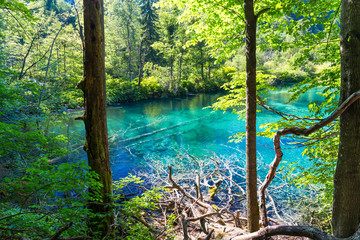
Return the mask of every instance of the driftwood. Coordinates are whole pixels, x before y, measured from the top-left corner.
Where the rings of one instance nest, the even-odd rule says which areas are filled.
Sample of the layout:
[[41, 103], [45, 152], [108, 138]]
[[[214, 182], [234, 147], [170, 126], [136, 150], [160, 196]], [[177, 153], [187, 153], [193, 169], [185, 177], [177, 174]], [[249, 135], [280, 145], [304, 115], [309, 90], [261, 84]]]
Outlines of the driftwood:
[[330, 235], [318, 229], [305, 226], [269, 226], [256, 232], [240, 236], [230, 238], [226, 238], [223, 240], [251, 240], [249, 239], [257, 240], [266, 239], [272, 236], [282, 235], [291, 236], [306, 237], [315, 240], [360, 240], [360, 228], [353, 236], [346, 238], [337, 238]]
[[[281, 150], [280, 142], [280, 138], [283, 136], [292, 134], [293, 135], [300, 135], [307, 136], [334, 121], [338, 117], [353, 103], [360, 98], [360, 91], [357, 91], [347, 98], [331, 115], [312, 126], [308, 128], [288, 128], [282, 129], [276, 132], [273, 138], [273, 141], [275, 153], [275, 157], [271, 165], [268, 173], [265, 180], [260, 187], [259, 191], [260, 205], [260, 213], [263, 226], [267, 226], [268, 224], [266, 208], [265, 191], [268, 187], [275, 176], [277, 168], [281, 161], [283, 156], [283, 152]], [[272, 110], [266, 106], [265, 109]]]
[[[137, 176], [147, 179], [156, 186], [165, 186], [162, 199], [154, 203], [159, 206], [159, 212], [148, 218], [141, 218], [148, 223], [143, 222], [142, 225], [147, 228], [157, 229], [159, 232], [154, 239], [165, 239], [168, 234], [175, 234], [189, 240], [201, 240], [228, 237], [235, 237], [246, 232], [245, 228], [247, 224], [244, 198], [245, 170], [241, 167], [246, 163], [244, 159], [233, 156], [222, 158], [213, 153], [211, 156], [195, 157], [183, 150], [182, 150], [174, 161], [167, 167], [158, 160], [150, 158], [145, 160], [149, 170], [136, 173]], [[294, 223], [289, 219], [282, 220], [278, 214], [274, 214], [275, 219], [270, 219], [274, 222], [281, 222]], [[169, 222], [167, 218], [170, 214], [175, 215], [175, 220], [172, 220], [171, 231], [167, 231]], [[290, 191], [289, 186], [285, 183], [283, 179], [279, 178], [281, 182], [281, 188], [285, 191]], [[215, 201], [212, 201], [210, 197], [212, 193], [210, 189], [216, 187], [218, 188], [215, 195]], [[267, 196], [271, 198], [272, 191], [278, 188], [272, 188], [267, 190]], [[268, 165], [263, 164], [260, 160], [260, 169], [268, 169]], [[274, 203], [272, 206], [274, 212], [277, 213], [277, 207]], [[190, 167], [186, 168], [179, 166], [180, 162]], [[280, 197], [273, 196], [278, 203]], [[286, 211], [291, 211], [290, 208], [285, 208]], [[138, 188], [143, 191], [145, 189]], [[286, 206], [284, 202], [282, 205]]]

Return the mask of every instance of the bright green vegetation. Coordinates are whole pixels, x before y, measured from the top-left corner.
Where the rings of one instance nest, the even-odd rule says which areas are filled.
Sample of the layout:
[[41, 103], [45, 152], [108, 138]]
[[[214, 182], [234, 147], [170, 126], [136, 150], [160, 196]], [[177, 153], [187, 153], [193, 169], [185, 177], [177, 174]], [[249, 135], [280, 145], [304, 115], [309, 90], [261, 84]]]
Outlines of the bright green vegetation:
[[88, 201], [92, 201], [94, 196], [90, 198], [87, 188], [98, 189], [99, 185], [95, 179], [92, 172], [87, 171], [89, 168], [83, 160], [75, 164], [64, 163], [57, 166], [48, 163], [46, 158], [40, 159], [30, 164], [21, 178], [16, 179], [6, 178], [0, 185], [0, 195], [2, 200], [0, 205], [1, 217], [1, 233], [10, 236], [17, 232], [18, 229], [26, 229], [26, 232], [21, 236], [33, 238], [45, 238], [53, 235], [62, 227], [66, 224], [72, 222], [74, 227], [65, 234], [70, 236], [86, 234], [87, 229], [86, 224], [86, 219], [90, 217], [92, 213], [85, 208]]
[[[37, 238], [48, 238], [71, 221], [75, 225], [61, 236], [87, 235], [89, 230], [86, 220], [92, 215], [85, 206], [89, 199], [88, 188], [95, 189], [99, 188], [96, 178], [88, 169], [85, 163], [78, 161], [70, 151], [79, 145], [79, 136], [62, 123], [71, 121], [67, 110], [83, 107], [82, 93], [76, 87], [83, 77], [82, 2], [76, 1], [72, 4], [62, 0], [40, 0], [36, 1], [0, 1], [0, 234]], [[105, 0], [105, 18], [107, 101], [109, 105], [162, 98], [165, 103], [167, 98], [202, 93], [228, 92], [211, 106], [216, 110], [229, 110], [244, 117], [245, 71], [244, 26], [240, 6], [234, 1], [219, 1], [181, 0], [174, 1], [130, 0], [125, 1]], [[257, 70], [258, 92], [270, 106], [275, 102], [267, 98], [268, 90], [275, 89], [283, 84], [293, 84], [292, 95], [288, 104], [292, 105], [309, 90], [322, 89], [321, 97], [324, 101], [311, 102], [299, 118], [292, 116], [285, 118], [275, 117], [265, 123], [260, 120], [259, 139], [272, 138], [276, 130], [295, 126], [301, 128], [309, 127], [328, 115], [337, 108], [340, 88], [339, 17], [338, 6], [340, 1], [322, 1], [314, 4], [299, 0], [286, 3], [280, 1], [266, 0], [256, 5], [256, 12], [268, 5], [272, 8], [258, 19], [258, 39]], [[311, 162], [310, 168], [294, 162], [282, 167], [282, 171], [293, 185], [317, 190], [318, 195], [313, 198], [304, 198], [304, 204], [297, 209], [304, 209], [304, 205], [311, 207], [312, 213], [304, 212], [304, 222], [316, 219], [310, 224], [331, 231], [331, 208], [333, 193], [333, 176], [338, 155], [339, 136], [339, 122], [335, 121], [312, 135], [297, 137], [292, 143], [304, 146], [303, 156]], [[143, 209], [154, 210], [153, 201], [159, 198], [161, 189], [152, 190], [127, 202], [122, 202], [120, 191], [129, 182], [138, 184], [141, 180], [135, 177], [114, 182], [115, 198], [121, 206], [115, 209], [124, 216], [131, 215], [140, 216]], [[119, 220], [120, 228], [129, 228], [125, 235], [130, 239], [141, 239], [149, 234], [137, 220], [124, 217]], [[152, 116], [149, 121], [157, 121], [159, 109], [147, 108]], [[236, 142], [243, 137], [243, 127], [239, 133], [231, 132]], [[53, 165], [59, 158], [75, 164], [64, 163]], [[204, 111], [197, 110], [196, 117], [201, 118]], [[275, 108], [286, 113], [286, 107]]]

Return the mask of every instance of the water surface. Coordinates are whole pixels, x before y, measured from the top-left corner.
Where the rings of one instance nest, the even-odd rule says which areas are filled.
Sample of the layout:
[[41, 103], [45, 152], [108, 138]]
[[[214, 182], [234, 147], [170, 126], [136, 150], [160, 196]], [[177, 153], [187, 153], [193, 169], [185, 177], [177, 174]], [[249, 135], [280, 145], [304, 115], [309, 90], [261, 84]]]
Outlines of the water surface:
[[[139, 164], [144, 157], [151, 155], [159, 159], [171, 157], [175, 157], [178, 153], [182, 149], [196, 156], [209, 155], [213, 152], [222, 156], [229, 156], [234, 154], [245, 159], [244, 153], [245, 149], [245, 141], [239, 143], [229, 142], [231, 136], [239, 132], [245, 132], [245, 122], [239, 119], [237, 115], [227, 112], [215, 111], [203, 108], [213, 104], [221, 94], [199, 94], [180, 98], [162, 99], [123, 104], [115, 107], [109, 107], [107, 111], [108, 119], [110, 156], [114, 180], [126, 176], [134, 170], [140, 168]], [[312, 90], [291, 104], [285, 104], [291, 95], [289, 91], [290, 87], [284, 87], [271, 93], [267, 103], [278, 110], [299, 115], [307, 113], [307, 104], [322, 99], [316, 94], [317, 90]], [[258, 158], [265, 163], [270, 163], [274, 157], [274, 152], [272, 148], [272, 139], [262, 137], [258, 137]], [[294, 148], [290, 145], [290, 149], [284, 149], [283, 166], [290, 162], [301, 161], [306, 165], [306, 160], [302, 155], [302, 148]], [[257, 117], [258, 132], [260, 124], [273, 122], [281, 119], [276, 114], [261, 110]], [[78, 132], [84, 137], [84, 127], [82, 121], [71, 121], [71, 130]], [[283, 138], [283, 143], [292, 142], [291, 138]], [[77, 157], [86, 158], [84, 152]]]

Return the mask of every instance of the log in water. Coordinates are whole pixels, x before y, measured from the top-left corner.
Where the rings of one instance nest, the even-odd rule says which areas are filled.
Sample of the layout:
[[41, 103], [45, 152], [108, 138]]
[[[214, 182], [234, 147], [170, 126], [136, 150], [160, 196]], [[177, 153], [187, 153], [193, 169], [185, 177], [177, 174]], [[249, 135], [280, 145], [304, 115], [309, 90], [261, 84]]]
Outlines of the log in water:
[[[175, 158], [181, 148], [194, 156], [209, 155], [213, 152], [220, 156], [235, 155], [241, 158], [245, 158], [244, 154], [245, 148], [245, 140], [239, 143], [229, 142], [231, 136], [239, 132], [245, 132], [245, 122], [230, 112], [222, 112], [204, 108], [214, 103], [221, 94], [198, 94], [198, 95], [179, 98], [162, 99], [132, 103], [126, 103], [119, 106], [107, 108], [108, 120], [110, 155], [114, 180], [126, 176], [134, 170], [140, 168], [139, 164], [143, 158], [149, 155], [161, 159]], [[278, 110], [299, 115], [306, 114], [309, 103], [322, 99], [315, 93], [319, 90], [314, 90], [307, 93], [295, 102], [286, 105], [290, 95], [288, 86], [271, 92], [267, 103]], [[274, 152], [272, 148], [272, 139], [262, 137], [258, 137], [258, 158], [265, 163], [270, 163], [274, 157]], [[284, 155], [282, 165], [296, 161], [302, 161], [302, 167], [307, 160], [302, 155], [302, 148], [295, 148], [291, 146], [284, 146]], [[262, 110], [257, 116], [257, 125], [278, 121], [280, 117], [272, 113]], [[85, 131], [81, 121], [71, 121], [70, 129], [83, 136]], [[80, 153], [72, 158], [86, 158], [86, 154]], [[289, 138], [284, 144], [293, 140]]]

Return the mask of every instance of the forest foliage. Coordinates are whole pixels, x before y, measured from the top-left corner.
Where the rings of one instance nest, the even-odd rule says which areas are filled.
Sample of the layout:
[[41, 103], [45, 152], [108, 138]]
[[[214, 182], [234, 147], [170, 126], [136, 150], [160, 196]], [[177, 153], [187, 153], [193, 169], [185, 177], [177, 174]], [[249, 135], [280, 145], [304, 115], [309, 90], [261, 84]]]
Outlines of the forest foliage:
[[[84, 162], [69, 158], [76, 147], [72, 146], [78, 137], [70, 133], [63, 123], [69, 120], [69, 109], [83, 108], [83, 98], [76, 86], [83, 77], [82, 3], [76, 0], [68, 2], [61, 0], [16, 1], [0, 1], [0, 200], [0, 231], [7, 235], [19, 235], [34, 238], [45, 238], [54, 234], [69, 221], [76, 225], [63, 236], [88, 235], [86, 220], [91, 213], [86, 210], [86, 203], [89, 199], [87, 188], [97, 189], [98, 184]], [[216, 110], [231, 110], [240, 116], [244, 114], [244, 82], [245, 76], [244, 23], [240, 14], [241, 6], [231, 1], [214, 1], [180, 0], [175, 1], [131, 0], [124, 1], [104, 0], [105, 17], [107, 104], [186, 95], [192, 93], [225, 91], [229, 93], [212, 106]], [[266, 92], [281, 84], [295, 84], [289, 104], [309, 89], [320, 88], [324, 101], [310, 104], [308, 116], [288, 116], [278, 122], [263, 125], [259, 136], [273, 137], [275, 130], [296, 126], [302, 128], [310, 126], [336, 109], [340, 90], [339, 15], [339, 1], [318, 1], [315, 6], [304, 1], [281, 2], [268, 0], [259, 4], [257, 10], [267, 6], [273, 7], [259, 23], [258, 46], [258, 93], [266, 103]], [[320, 194], [304, 203], [316, 209], [310, 214], [315, 215], [314, 225], [326, 230], [330, 229], [333, 177], [337, 156], [339, 123], [335, 120], [332, 124], [309, 136], [296, 138], [294, 146], [305, 146], [304, 154], [312, 163], [312, 167], [302, 170], [302, 175], [293, 173], [301, 167], [301, 163], [284, 167], [282, 171], [289, 181], [300, 187], [313, 189]], [[162, 189], [154, 189], [140, 197], [134, 198], [119, 208], [122, 215], [142, 215], [141, 210], [132, 212], [133, 208], [154, 209], [152, 201], [159, 200]], [[130, 218], [120, 219], [120, 227], [132, 226], [128, 233], [128, 238], [139, 233], [142, 225]], [[115, 192], [119, 192], [127, 184], [140, 184], [140, 179], [134, 177], [114, 183]], [[312, 225], [309, 214], [298, 209], [305, 222]], [[73, 162], [56, 165], [48, 164], [61, 158]], [[244, 134], [238, 133], [233, 140], [239, 140]], [[149, 232], [140, 232], [144, 237]], [[25, 235], [20, 229], [26, 229]], [[122, 198], [121, 193], [115, 198]]]

